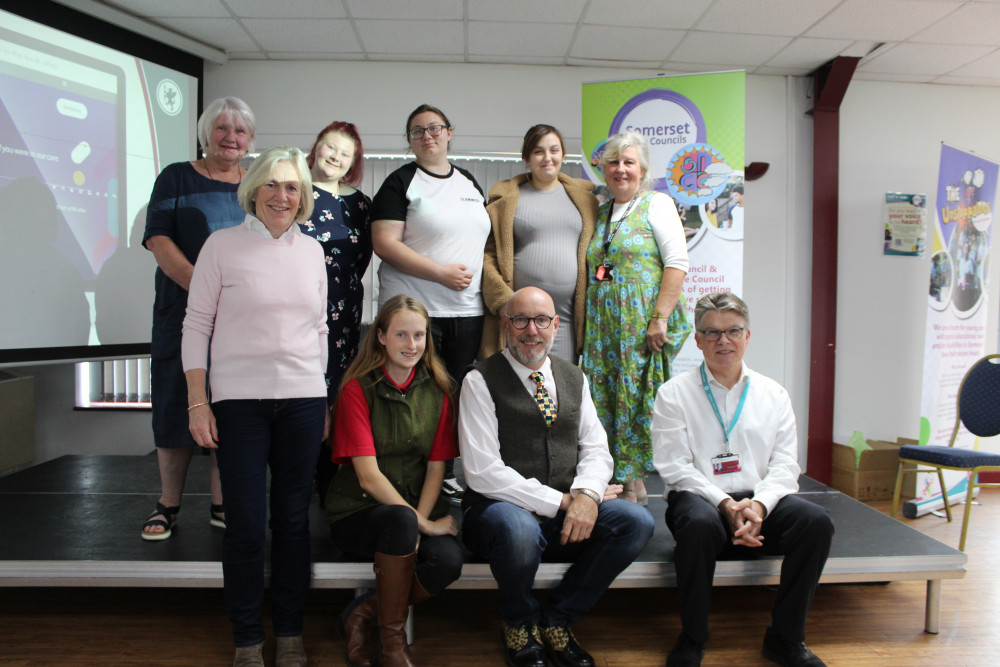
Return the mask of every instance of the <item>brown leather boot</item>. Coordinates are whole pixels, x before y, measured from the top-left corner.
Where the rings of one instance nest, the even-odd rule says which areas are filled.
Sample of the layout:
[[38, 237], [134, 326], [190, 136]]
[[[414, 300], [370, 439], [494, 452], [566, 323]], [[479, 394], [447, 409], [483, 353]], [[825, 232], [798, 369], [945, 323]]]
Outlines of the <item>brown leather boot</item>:
[[378, 617], [378, 596], [373, 591], [357, 598], [344, 610], [338, 619], [337, 626], [338, 633], [346, 640], [347, 662], [352, 667], [374, 667], [376, 657]]
[[380, 635], [379, 648], [380, 664], [384, 667], [417, 667], [410, 652], [405, 631], [405, 625], [408, 615], [416, 552], [406, 556], [391, 556], [379, 553], [375, 553], [375, 570], [378, 602], [379, 630]]

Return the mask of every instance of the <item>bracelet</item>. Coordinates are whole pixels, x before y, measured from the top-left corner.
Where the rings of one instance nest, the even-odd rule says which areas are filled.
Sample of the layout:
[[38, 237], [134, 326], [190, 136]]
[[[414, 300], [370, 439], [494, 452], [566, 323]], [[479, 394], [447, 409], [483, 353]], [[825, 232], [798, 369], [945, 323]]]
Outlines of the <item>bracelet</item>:
[[584, 495], [592, 500], [599, 505], [602, 503], [602, 498], [594, 491], [586, 488], [582, 488], [577, 490], [579, 495], [580, 494]]
[[656, 310], [653, 315], [651, 319], [669, 319], [669, 315], [665, 316], [660, 314], [658, 310]]
[[188, 412], [198, 407], [208, 405], [208, 402], [200, 402], [189, 406], [187, 409]]

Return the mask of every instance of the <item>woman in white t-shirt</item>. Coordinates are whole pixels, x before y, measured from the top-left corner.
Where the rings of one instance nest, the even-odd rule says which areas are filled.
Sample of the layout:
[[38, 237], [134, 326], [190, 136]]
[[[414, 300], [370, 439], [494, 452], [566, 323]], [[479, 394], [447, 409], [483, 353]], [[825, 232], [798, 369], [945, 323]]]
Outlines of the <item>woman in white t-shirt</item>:
[[[485, 195], [471, 173], [448, 162], [448, 150], [453, 128], [444, 113], [438, 108], [423, 103], [408, 116], [405, 135], [416, 158], [388, 176], [373, 199], [371, 213], [374, 252], [383, 260], [379, 270], [379, 307], [398, 293], [413, 297], [424, 303], [430, 316], [435, 349], [459, 387], [468, 366], [475, 361], [482, 334], [484, 308], [481, 292], [483, 254], [491, 223], [485, 209]], [[446, 474], [444, 493], [453, 502], [460, 501], [460, 489], [451, 474]]]

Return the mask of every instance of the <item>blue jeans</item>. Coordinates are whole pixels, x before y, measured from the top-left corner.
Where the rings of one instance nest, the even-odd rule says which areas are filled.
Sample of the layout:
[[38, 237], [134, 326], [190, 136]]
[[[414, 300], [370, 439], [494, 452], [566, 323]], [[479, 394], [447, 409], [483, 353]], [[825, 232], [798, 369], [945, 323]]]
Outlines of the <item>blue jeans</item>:
[[[614, 580], [641, 552], [651, 537], [654, 529], [654, 520], [645, 507], [617, 498], [601, 504], [591, 536], [583, 542], [560, 545], [560, 535], [565, 513], [538, 521], [535, 515], [517, 506], [503, 501], [483, 500], [468, 509], [463, 520], [463, 535], [466, 546], [479, 557], [487, 560], [500, 590], [500, 615], [507, 625], [514, 627], [527, 623], [540, 623], [547, 626], [570, 626], [588, 612]], [[531, 592], [536, 572], [542, 559], [548, 562], [573, 562], [562, 579], [541, 607]]]
[[265, 585], [265, 555], [267, 520], [267, 475], [270, 468], [271, 579], [270, 583], [274, 631], [276, 636], [294, 636], [302, 634], [303, 610], [310, 583], [310, 538], [308, 514], [314, 473], [324, 424], [326, 397], [307, 398], [221, 401], [213, 405], [220, 440], [217, 456], [226, 511], [226, 528], [223, 545], [224, 599], [236, 646], [250, 646], [264, 641], [265, 635], [261, 614]]

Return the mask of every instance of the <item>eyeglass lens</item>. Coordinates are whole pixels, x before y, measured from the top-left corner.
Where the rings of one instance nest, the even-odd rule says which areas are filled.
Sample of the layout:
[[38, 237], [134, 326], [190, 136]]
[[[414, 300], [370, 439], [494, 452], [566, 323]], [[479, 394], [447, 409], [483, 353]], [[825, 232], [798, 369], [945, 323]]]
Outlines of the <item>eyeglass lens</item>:
[[542, 315], [531, 318], [524, 316], [517, 316], [509, 318], [511, 321], [515, 329], [521, 330], [525, 329], [530, 321], [534, 321], [535, 327], [540, 330], [548, 328], [552, 320], [549, 316]]

